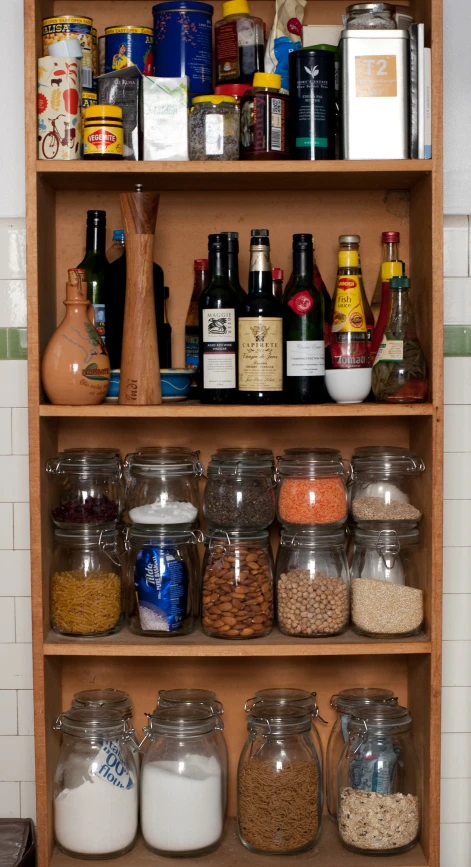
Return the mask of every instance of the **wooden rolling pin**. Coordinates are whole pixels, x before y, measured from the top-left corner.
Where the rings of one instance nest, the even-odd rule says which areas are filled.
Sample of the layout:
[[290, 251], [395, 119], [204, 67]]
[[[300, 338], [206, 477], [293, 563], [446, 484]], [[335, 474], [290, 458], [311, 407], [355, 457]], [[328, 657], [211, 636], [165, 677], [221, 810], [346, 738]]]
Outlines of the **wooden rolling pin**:
[[142, 191], [141, 185], [136, 185], [136, 192], [121, 194], [120, 199], [126, 246], [126, 291], [120, 380], [119, 403], [123, 405], [144, 406], [162, 404], [159, 357], [154, 298], [153, 273], [153, 257], [154, 235], [160, 194]]

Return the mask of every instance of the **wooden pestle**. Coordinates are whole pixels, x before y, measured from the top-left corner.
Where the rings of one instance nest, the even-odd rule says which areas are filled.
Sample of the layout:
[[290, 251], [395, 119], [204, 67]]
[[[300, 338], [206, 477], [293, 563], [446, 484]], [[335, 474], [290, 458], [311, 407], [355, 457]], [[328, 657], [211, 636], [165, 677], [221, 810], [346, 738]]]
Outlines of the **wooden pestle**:
[[136, 192], [121, 194], [120, 200], [126, 243], [126, 290], [119, 397], [119, 404], [137, 406], [157, 405], [162, 403], [159, 357], [154, 298], [153, 273], [153, 254], [154, 236], [159, 200], [159, 193], [144, 192], [136, 185]]

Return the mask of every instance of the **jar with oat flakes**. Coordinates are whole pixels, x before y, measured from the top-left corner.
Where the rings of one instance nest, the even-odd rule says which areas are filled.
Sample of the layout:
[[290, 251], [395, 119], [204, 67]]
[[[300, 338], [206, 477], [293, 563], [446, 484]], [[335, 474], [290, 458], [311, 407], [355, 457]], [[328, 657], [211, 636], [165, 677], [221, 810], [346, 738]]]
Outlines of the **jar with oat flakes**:
[[420, 798], [421, 789], [418, 759], [411, 734], [412, 720], [410, 713], [404, 706], [374, 705], [358, 711], [348, 722], [348, 738], [340, 760], [338, 771], [338, 827], [343, 846], [356, 853], [389, 855], [403, 853], [412, 848], [419, 838], [421, 809]]
[[333, 529], [343, 527], [347, 518], [347, 502], [346, 485], [350, 474], [345, 466], [340, 453], [334, 449], [289, 449], [278, 460], [279, 487], [278, 491], [277, 518], [283, 526], [292, 528], [321, 526]]
[[217, 529], [208, 537], [203, 569], [202, 596], [202, 623], [206, 635], [231, 639], [244, 639], [262, 637], [272, 630], [274, 613], [273, 564], [268, 531], [236, 530], [228, 532]]

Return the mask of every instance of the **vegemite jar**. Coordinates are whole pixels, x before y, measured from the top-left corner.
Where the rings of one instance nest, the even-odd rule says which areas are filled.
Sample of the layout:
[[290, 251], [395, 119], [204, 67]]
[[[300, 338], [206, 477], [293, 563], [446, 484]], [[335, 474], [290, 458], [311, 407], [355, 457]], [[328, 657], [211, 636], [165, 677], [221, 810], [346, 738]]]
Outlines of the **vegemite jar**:
[[127, 595], [126, 606], [130, 630], [135, 634], [151, 636], [166, 636], [187, 634], [193, 631], [199, 603], [199, 563], [197, 545], [202, 539], [201, 533], [189, 530], [174, 530], [164, 527], [151, 527], [140, 525], [134, 525], [128, 529], [126, 540], [127, 562]]
[[335, 132], [336, 122], [335, 99], [335, 54], [331, 51], [312, 48], [305, 48], [290, 52], [289, 59], [290, 89], [290, 143], [291, 157], [295, 159], [315, 160], [335, 158]]
[[117, 160], [123, 158], [123, 111], [121, 107], [112, 105], [95, 105], [83, 110], [83, 151], [84, 159], [93, 160]]

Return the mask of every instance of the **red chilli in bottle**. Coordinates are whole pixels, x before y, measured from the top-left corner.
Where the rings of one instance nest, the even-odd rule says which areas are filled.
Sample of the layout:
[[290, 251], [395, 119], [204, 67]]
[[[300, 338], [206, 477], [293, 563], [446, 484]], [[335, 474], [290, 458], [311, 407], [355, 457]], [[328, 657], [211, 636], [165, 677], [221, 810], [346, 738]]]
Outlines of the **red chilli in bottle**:
[[253, 88], [242, 97], [241, 104], [241, 160], [280, 160], [289, 158], [289, 142], [287, 126], [289, 118], [289, 95], [280, 92], [282, 77], [276, 74], [256, 73], [253, 80]]

